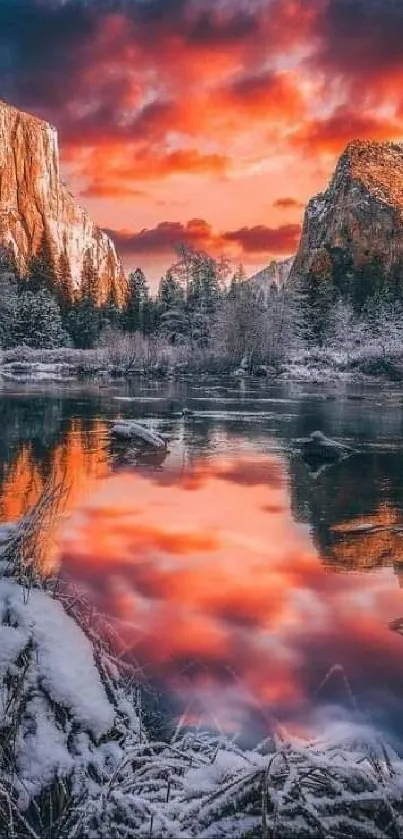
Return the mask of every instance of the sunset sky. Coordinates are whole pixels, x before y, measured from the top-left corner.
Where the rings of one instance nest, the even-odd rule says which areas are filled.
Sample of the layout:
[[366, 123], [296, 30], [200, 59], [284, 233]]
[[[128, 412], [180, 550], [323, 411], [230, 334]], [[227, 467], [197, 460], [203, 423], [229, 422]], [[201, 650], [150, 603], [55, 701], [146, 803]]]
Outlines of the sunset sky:
[[325, 186], [338, 154], [352, 138], [403, 139], [403, 3], [399, 0], [125, 0], [0, 0], [0, 98], [51, 121], [59, 130], [64, 179], [100, 225], [112, 233], [128, 268], [141, 265], [153, 283], [173, 259], [173, 246], [181, 241], [243, 262], [249, 272], [264, 266], [272, 258], [289, 256], [297, 246], [305, 201]]

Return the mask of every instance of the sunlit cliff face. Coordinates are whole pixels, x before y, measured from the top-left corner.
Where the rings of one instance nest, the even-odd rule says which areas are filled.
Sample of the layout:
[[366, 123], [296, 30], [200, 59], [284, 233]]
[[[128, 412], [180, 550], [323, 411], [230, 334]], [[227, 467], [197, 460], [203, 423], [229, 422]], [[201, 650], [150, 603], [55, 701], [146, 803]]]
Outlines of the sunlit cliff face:
[[302, 731], [319, 725], [318, 710], [343, 705], [352, 711], [352, 695], [360, 710], [379, 720], [387, 712], [390, 727], [397, 728], [403, 696], [403, 640], [387, 628], [387, 621], [403, 614], [403, 596], [390, 570], [358, 579], [353, 575], [326, 573], [307, 532], [292, 522], [286, 481], [281, 464], [272, 458], [253, 458], [200, 464], [187, 473], [122, 474], [103, 481], [94, 495], [75, 513], [63, 535], [60, 557], [64, 571], [83, 586], [88, 597], [100, 610], [107, 613], [119, 631], [122, 653], [141, 665], [146, 676], [163, 684], [168, 693], [174, 694], [185, 716], [230, 729], [251, 728], [252, 719], [260, 731], [268, 731], [273, 717]]

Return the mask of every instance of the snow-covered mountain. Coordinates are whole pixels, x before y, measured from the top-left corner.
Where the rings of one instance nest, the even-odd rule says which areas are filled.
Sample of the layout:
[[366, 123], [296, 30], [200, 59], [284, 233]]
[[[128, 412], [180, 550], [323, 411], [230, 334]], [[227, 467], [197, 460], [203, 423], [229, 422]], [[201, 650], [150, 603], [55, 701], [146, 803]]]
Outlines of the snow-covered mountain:
[[273, 286], [280, 287], [288, 280], [294, 261], [294, 255], [285, 260], [274, 260], [266, 267], [251, 277], [249, 281], [253, 283], [257, 287], [264, 292], [268, 290]]
[[122, 299], [125, 286], [124, 271], [114, 245], [110, 238], [95, 225], [86, 211], [78, 205], [64, 184], [60, 180], [57, 130], [49, 124], [0, 101], [0, 246], [8, 248], [14, 253], [20, 272], [25, 272], [31, 258], [40, 252], [44, 244], [52, 256], [56, 276], [62, 262], [64, 271], [68, 265], [75, 287], [79, 289], [83, 270], [84, 258], [89, 256], [95, 272], [99, 279], [99, 300], [105, 299], [109, 291], [114, 287], [118, 299]]
[[313, 198], [307, 206], [300, 245], [291, 272], [291, 278], [308, 278], [313, 283], [324, 281], [336, 285], [340, 292], [358, 303], [384, 287], [401, 294], [403, 290], [403, 143], [355, 141], [350, 143], [338, 162], [334, 175], [327, 190]]

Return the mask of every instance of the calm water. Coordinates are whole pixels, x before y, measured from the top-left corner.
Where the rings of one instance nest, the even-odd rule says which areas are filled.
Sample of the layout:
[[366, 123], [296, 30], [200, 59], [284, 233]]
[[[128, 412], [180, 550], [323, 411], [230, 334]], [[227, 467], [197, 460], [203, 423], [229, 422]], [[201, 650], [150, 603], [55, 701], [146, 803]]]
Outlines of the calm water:
[[[1, 402], [0, 471], [0, 513], [3, 521], [18, 519], [36, 500], [48, 478], [69, 480], [69, 510], [87, 505], [87, 517], [63, 548], [63, 564], [120, 629], [127, 656], [137, 660], [149, 682], [160, 687], [173, 714], [257, 736], [264, 734], [273, 717], [303, 733], [353, 718], [403, 737], [403, 638], [388, 627], [389, 622], [403, 616], [403, 395], [398, 390], [323, 388], [292, 384], [276, 386], [207, 380], [189, 383], [151, 383], [107, 388], [3, 389]], [[292, 440], [318, 429], [357, 448], [357, 454], [315, 476], [292, 448]], [[169, 435], [169, 454], [162, 459], [139, 452], [128, 461], [127, 448], [111, 444], [109, 429], [115, 419], [133, 417]], [[205, 477], [190, 487], [180, 484], [202, 458]], [[221, 458], [243, 461], [242, 469], [222, 473]], [[179, 415], [185, 405], [195, 413], [190, 418]], [[216, 543], [202, 535], [218, 533]], [[259, 466], [266, 457], [267, 474]]]

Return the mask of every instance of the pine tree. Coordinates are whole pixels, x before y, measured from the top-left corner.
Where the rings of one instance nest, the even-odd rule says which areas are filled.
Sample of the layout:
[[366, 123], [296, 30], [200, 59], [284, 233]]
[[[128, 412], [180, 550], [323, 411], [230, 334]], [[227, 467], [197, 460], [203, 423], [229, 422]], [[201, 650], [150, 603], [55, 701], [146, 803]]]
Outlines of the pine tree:
[[26, 289], [35, 292], [45, 289], [52, 293], [57, 286], [57, 272], [50, 244], [50, 237], [46, 230], [42, 234], [41, 242], [38, 249], [29, 261], [27, 270]]
[[103, 324], [103, 313], [98, 304], [99, 296], [99, 280], [94, 267], [91, 251], [87, 251], [84, 257], [79, 296], [68, 314], [67, 321], [67, 328], [75, 346], [84, 349], [92, 348], [98, 340]]
[[0, 271], [12, 274], [18, 279], [20, 274], [18, 269], [16, 255], [13, 247], [11, 243], [0, 247]]
[[227, 267], [225, 260], [217, 261], [202, 251], [193, 250], [182, 245], [179, 251], [179, 260], [173, 268], [174, 273], [180, 280], [181, 284], [185, 291], [185, 304], [188, 326], [188, 333], [192, 343], [201, 346], [208, 345], [212, 325], [222, 297], [223, 289], [223, 280]]
[[150, 330], [151, 312], [151, 302], [150, 293], [146, 278], [142, 270], [138, 268], [128, 276], [128, 294], [126, 303], [123, 314], [123, 322], [126, 330], [132, 332], [140, 331], [144, 334], [148, 334]]
[[116, 297], [112, 290], [109, 295], [108, 299], [101, 310], [102, 329], [119, 330], [122, 324], [122, 314], [117, 304]]
[[94, 307], [99, 307], [100, 291], [99, 277], [96, 272], [91, 252], [88, 250], [85, 254], [83, 262], [83, 266], [81, 278], [81, 298], [89, 298], [92, 302]]
[[159, 328], [162, 334], [166, 336], [171, 343], [176, 343], [184, 339], [187, 331], [187, 320], [185, 308], [185, 299], [184, 290], [180, 280], [176, 277], [171, 268], [161, 280], [159, 286], [156, 305]]
[[57, 273], [58, 285], [57, 283], [58, 290], [59, 304], [63, 315], [66, 315], [70, 309], [74, 301], [75, 295], [75, 290], [68, 258], [66, 251], [63, 251], [59, 257]]
[[236, 295], [239, 288], [247, 281], [247, 277], [246, 272], [242, 264], [240, 263], [231, 278], [231, 280], [228, 288], [227, 295], [230, 298], [234, 298]]
[[301, 294], [301, 301], [303, 313], [303, 329], [304, 337], [309, 345], [317, 345], [322, 346], [325, 342], [331, 326], [331, 322], [332, 312], [337, 301], [338, 295], [331, 277], [324, 276], [322, 277], [314, 271], [310, 271], [303, 279], [300, 284]]
[[102, 327], [102, 313], [100, 309], [94, 307], [91, 299], [87, 296], [79, 299], [72, 307], [67, 318], [67, 328], [75, 346], [82, 349], [90, 349], [97, 343]]
[[29, 289], [24, 290], [20, 295], [18, 303], [18, 315], [15, 333], [15, 344], [23, 344], [35, 348], [54, 348], [68, 343], [68, 337], [63, 327], [60, 309], [54, 295], [45, 287], [35, 292]]
[[15, 346], [17, 323], [18, 325], [18, 287], [16, 278], [14, 274], [0, 266], [0, 345], [2, 349]]

